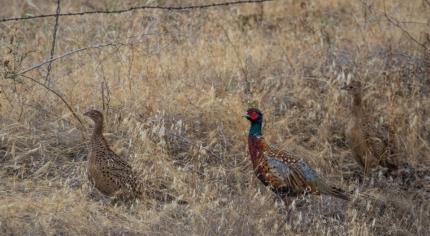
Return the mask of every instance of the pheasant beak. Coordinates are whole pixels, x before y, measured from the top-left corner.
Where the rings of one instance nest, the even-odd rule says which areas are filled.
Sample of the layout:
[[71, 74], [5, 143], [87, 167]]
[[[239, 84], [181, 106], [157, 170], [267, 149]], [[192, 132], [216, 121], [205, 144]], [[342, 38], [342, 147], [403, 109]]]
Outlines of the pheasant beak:
[[251, 117], [247, 114], [243, 114], [242, 117], [245, 118], [249, 120], [250, 118]]
[[342, 90], [347, 90], [348, 89], [348, 85], [345, 83], [339, 88]]
[[89, 116], [89, 112], [88, 111], [83, 114], [85, 116]]

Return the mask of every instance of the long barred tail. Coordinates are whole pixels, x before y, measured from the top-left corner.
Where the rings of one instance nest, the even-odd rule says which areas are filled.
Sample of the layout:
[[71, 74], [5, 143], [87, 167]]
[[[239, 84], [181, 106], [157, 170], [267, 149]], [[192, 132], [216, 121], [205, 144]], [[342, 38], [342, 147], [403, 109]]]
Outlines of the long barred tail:
[[179, 199], [171, 194], [164, 191], [158, 190], [154, 191], [150, 191], [152, 192], [148, 193], [149, 197], [153, 198], [160, 202], [165, 202], [169, 203], [171, 202], [175, 202], [180, 205], [185, 205], [189, 204], [188, 201], [181, 199]]
[[349, 201], [350, 199], [351, 201], [351, 197], [350, 194], [345, 191], [341, 189], [336, 187], [330, 186], [331, 189], [330, 189], [329, 193], [326, 194], [328, 194], [341, 199]]
[[316, 186], [318, 191], [322, 194], [330, 195], [341, 199], [349, 201], [351, 199], [351, 195], [345, 191], [339, 188], [326, 184], [323, 180], [319, 179], [316, 182]]
[[[323, 192], [323, 191], [320, 192], [329, 195], [331, 195], [335, 197], [349, 201], [349, 200], [353, 199], [354, 193], [355, 195], [354, 191], [348, 192], [345, 191], [345, 190], [332, 186], [328, 186], [328, 191]], [[359, 198], [373, 201], [379, 203], [383, 204], [387, 201], [386, 199], [382, 199], [367, 193], [358, 193], [356, 196]]]

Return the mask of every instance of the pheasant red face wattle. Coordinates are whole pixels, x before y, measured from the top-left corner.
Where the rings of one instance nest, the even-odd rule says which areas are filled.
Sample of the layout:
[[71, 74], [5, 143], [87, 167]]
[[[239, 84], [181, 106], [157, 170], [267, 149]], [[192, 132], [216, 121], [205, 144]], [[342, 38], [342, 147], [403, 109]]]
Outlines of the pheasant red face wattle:
[[251, 112], [251, 114], [249, 116], [252, 121], [253, 121], [257, 120], [259, 115], [258, 114], [257, 112]]

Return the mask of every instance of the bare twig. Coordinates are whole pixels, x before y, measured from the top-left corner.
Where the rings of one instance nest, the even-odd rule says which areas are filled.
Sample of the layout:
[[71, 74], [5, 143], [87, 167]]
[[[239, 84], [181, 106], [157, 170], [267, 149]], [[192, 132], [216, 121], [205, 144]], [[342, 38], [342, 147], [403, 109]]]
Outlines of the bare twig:
[[[55, 49], [57, 32], [59, 23], [59, 15], [61, 10], [60, 7], [60, 0], [57, 0], [57, 5], [55, 23], [52, 38], [52, 44], [50, 54], [50, 59], [52, 60], [54, 55]], [[54, 61], [50, 61], [48, 64], [47, 71], [45, 79], [45, 83], [48, 84], [49, 84], [49, 77], [52, 67], [52, 62]]]
[[105, 86], [104, 87], [104, 82], [101, 83], [101, 87], [102, 103], [102, 107], [103, 111], [106, 111], [105, 98], [105, 94], [104, 90]]
[[58, 60], [76, 53], [90, 49], [94, 49], [106, 47], [111, 46], [115, 46], [115, 43], [114, 43], [110, 42], [112, 43], [101, 44], [90, 46], [83, 48], [76, 49], [68, 52], [64, 54], [57, 56], [51, 59], [45, 61], [41, 63], [35, 65], [29, 68], [19, 72], [17, 75], [21, 75], [33, 70], [37, 69], [51, 62]]
[[61, 94], [43, 83], [42, 83], [31, 77], [26, 75], [21, 74], [20, 76], [21, 76], [28, 79], [37, 84], [43, 87], [55, 95], [65, 104], [67, 108], [78, 121], [83, 127], [83, 123], [79, 117], [74, 111], [72, 107], [70, 105]]
[[[37, 84], [43, 87], [58, 97], [65, 104], [67, 108], [78, 121], [83, 126], [82, 120], [77, 115], [61, 93], [49, 87], [49, 85], [42, 83], [35, 79], [29, 76], [25, 75], [27, 73], [31, 71], [39, 68], [49, 63], [63, 58], [74, 54], [80, 52], [91, 49], [98, 49], [111, 46], [111, 47], [132, 45], [139, 42], [144, 40], [135, 41], [126, 43], [120, 42], [112, 42], [101, 44], [94, 45], [83, 48], [76, 49], [68, 52], [64, 54], [50, 59], [26, 69], [14, 74], [13, 73], [13, 77], [21, 76], [28, 79]], [[151, 34], [143, 34], [146, 35], [153, 35]], [[132, 38], [134, 37], [129, 37]]]
[[[133, 11], [147, 9], [160, 10], [175, 11], [179, 11], [197, 9], [201, 9], [217, 7], [226, 6], [245, 4], [260, 3], [273, 1], [275, 0], [241, 0], [237, 1], [220, 3], [216, 3], [200, 5], [178, 6], [138, 6], [130, 7], [125, 9], [113, 10], [97, 10], [93, 11], [73, 12], [65, 13], [57, 15], [59, 16], [75, 16], [95, 14], [120, 14]], [[42, 15], [19, 17], [6, 18], [0, 19], [0, 22], [17, 21], [34, 19], [52, 17], [56, 17], [57, 14], [42, 14]]]
[[244, 61], [242, 60], [236, 47], [230, 37], [226, 29], [221, 25], [219, 25], [223, 31], [228, 42], [232, 47], [239, 64], [240, 64], [240, 68], [242, 73], [244, 77], [244, 93], [248, 99], [253, 96], [252, 95], [251, 88], [251, 84], [248, 79], [248, 75], [247, 70], [246, 70]]
[[106, 117], [109, 118], [109, 114], [111, 98], [111, 93], [108, 82], [106, 79], [103, 66], [101, 63], [101, 67], [100, 65], [102, 75], [101, 76], [103, 80], [101, 84], [102, 94], [102, 101], [103, 111], [105, 111]]
[[98, 49], [106, 47], [124, 46], [135, 43], [137, 42], [128, 43], [118, 42], [108, 42], [110, 43], [105, 43], [93, 45], [82, 48], [77, 49], [70, 51], [58, 56], [52, 58], [38, 64], [32, 66], [17, 73], [16, 75], [21, 75], [33, 70], [37, 69], [47, 64], [52, 62], [66, 57], [77, 53], [91, 49]]
[[386, 10], [385, 0], [384, 1], [384, 14], [388, 21], [398, 28], [411, 40], [417, 44], [425, 49], [427, 49], [427, 46], [421, 43], [411, 35], [408, 31], [403, 28], [401, 24], [398, 20], [393, 18], [389, 16]]
[[409, 24], [424, 25], [430, 25], [429, 23], [417, 21], [399, 21], [399, 23], [404, 24]]

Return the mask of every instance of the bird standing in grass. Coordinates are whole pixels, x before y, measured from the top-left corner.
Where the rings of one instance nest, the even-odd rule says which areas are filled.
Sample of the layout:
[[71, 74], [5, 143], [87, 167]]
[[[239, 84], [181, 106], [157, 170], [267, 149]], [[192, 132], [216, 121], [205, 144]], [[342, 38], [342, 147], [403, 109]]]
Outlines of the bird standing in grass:
[[[145, 184], [139, 180], [129, 164], [111, 150], [103, 135], [103, 116], [101, 112], [96, 110], [90, 110], [83, 114], [92, 119], [94, 123], [94, 127], [90, 142], [90, 151], [88, 155], [88, 178], [92, 185], [105, 195], [111, 196], [119, 200], [128, 201], [136, 199], [142, 199], [145, 194], [159, 201], [172, 201], [176, 199], [175, 197], [164, 191], [153, 187], [149, 188], [150, 184]], [[178, 204], [187, 204], [187, 202], [179, 199]]]
[[364, 170], [364, 174], [368, 174], [369, 170], [379, 165], [386, 167], [390, 170], [396, 170], [399, 166], [399, 162], [397, 154], [395, 150], [394, 132], [388, 127], [384, 126], [380, 127], [376, 127], [372, 121], [368, 117], [362, 104], [362, 86], [360, 82], [355, 80], [345, 85], [341, 88], [347, 91], [352, 96], [351, 115], [346, 131], [346, 136], [352, 151], [353, 157]]
[[103, 116], [101, 112], [96, 110], [90, 110], [83, 114], [92, 119], [94, 123], [94, 127], [90, 142], [90, 151], [88, 155], [88, 167], [87, 171], [89, 180], [93, 186], [105, 195], [112, 196], [121, 200], [131, 200], [141, 196], [142, 193], [139, 191], [136, 176], [133, 172], [131, 166], [112, 151], [106, 141], [103, 135]]
[[329, 195], [346, 200], [350, 200], [350, 196], [344, 191], [338, 188], [329, 185], [317, 175], [317, 173], [302, 159], [295, 156], [287, 151], [279, 150], [269, 146], [264, 139], [262, 133], [263, 115], [261, 111], [255, 108], [249, 108], [245, 116], [251, 123], [248, 139], [248, 146], [253, 168], [258, 179], [265, 185], [270, 187], [270, 189], [288, 204], [288, 197], [296, 197], [307, 193], [316, 194], [322, 194]]

